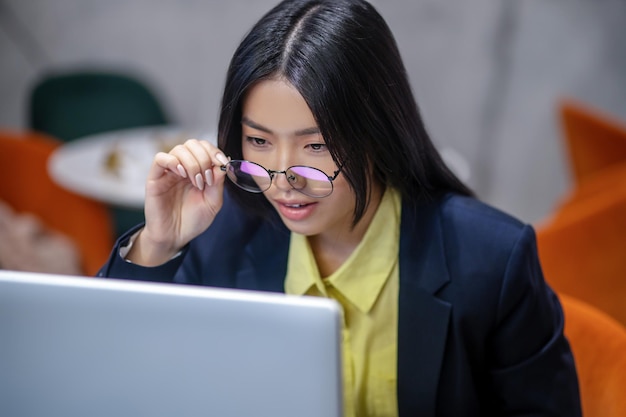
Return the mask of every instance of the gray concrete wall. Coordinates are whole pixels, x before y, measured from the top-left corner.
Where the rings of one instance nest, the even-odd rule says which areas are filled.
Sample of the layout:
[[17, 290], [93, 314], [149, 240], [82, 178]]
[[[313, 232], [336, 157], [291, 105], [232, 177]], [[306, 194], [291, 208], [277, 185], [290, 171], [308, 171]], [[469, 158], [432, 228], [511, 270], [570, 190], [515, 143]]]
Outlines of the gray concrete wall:
[[[576, 97], [626, 120], [626, 3], [622, 0], [473, 0], [375, 0], [375, 4], [396, 35], [417, 98], [434, 141], [441, 147], [450, 147], [460, 152], [472, 168], [469, 182], [482, 199], [531, 223], [547, 216], [571, 182], [555, 111], [558, 98], [565, 96]], [[210, 130], [215, 124], [225, 70], [233, 50], [251, 24], [276, 1], [272, 0], [186, 0], [157, 2], [150, 0], [0, 0], [0, 127], [26, 127], [26, 104], [30, 86], [40, 74], [51, 69], [75, 66], [99, 66], [137, 71], [153, 85], [178, 123]]]

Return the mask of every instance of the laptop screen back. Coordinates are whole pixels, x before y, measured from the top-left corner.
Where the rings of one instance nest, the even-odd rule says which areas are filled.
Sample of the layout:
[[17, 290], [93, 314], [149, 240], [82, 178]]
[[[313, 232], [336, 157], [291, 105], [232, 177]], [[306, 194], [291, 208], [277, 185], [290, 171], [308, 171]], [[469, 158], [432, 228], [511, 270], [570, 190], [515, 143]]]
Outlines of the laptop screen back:
[[342, 415], [340, 328], [340, 311], [331, 300], [254, 292], [92, 278], [0, 271], [0, 415], [16, 417], [52, 416], [74, 417], [179, 416], [211, 416], [332, 417]]

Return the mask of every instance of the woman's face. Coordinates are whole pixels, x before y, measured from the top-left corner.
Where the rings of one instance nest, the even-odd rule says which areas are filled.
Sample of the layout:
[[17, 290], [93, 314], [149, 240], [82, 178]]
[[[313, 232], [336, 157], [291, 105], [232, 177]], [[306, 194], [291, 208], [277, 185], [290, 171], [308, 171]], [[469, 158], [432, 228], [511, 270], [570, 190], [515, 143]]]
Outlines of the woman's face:
[[[305, 165], [319, 169], [331, 177], [338, 168], [325, 145], [324, 139], [320, 133], [314, 117], [304, 99], [292, 85], [283, 80], [266, 80], [260, 82], [250, 89], [243, 103], [242, 116], [242, 150], [244, 159], [257, 163], [269, 170], [282, 171], [294, 165]], [[275, 175], [271, 186], [264, 194], [290, 230], [308, 236], [320, 235], [328, 231], [335, 233], [350, 230], [355, 204], [355, 196], [341, 172], [333, 182], [334, 190], [329, 196], [322, 198], [309, 197], [293, 189], [288, 182], [285, 175], [280, 173]]]

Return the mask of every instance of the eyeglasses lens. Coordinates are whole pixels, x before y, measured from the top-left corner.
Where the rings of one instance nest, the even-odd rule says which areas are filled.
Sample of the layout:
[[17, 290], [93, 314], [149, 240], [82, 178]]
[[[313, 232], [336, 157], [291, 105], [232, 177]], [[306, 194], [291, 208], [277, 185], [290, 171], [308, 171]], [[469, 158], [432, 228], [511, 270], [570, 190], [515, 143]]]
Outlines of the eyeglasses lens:
[[230, 161], [227, 167], [227, 175], [231, 181], [244, 190], [255, 193], [261, 193], [269, 188], [272, 180], [269, 173], [260, 165], [247, 161]]
[[333, 186], [327, 175], [323, 172], [315, 168], [304, 166], [295, 166], [288, 169], [286, 173], [287, 178], [291, 186], [295, 189], [309, 196], [316, 197], [324, 197], [330, 194], [333, 190]]
[[[328, 196], [333, 190], [333, 186], [327, 175], [323, 171], [307, 166], [293, 166], [285, 172], [287, 180], [292, 187], [306, 195], [319, 198]], [[265, 168], [253, 162], [238, 160], [232, 160], [227, 167], [227, 174], [230, 180], [239, 187], [249, 192], [258, 193], [264, 192], [271, 186], [272, 178]]]

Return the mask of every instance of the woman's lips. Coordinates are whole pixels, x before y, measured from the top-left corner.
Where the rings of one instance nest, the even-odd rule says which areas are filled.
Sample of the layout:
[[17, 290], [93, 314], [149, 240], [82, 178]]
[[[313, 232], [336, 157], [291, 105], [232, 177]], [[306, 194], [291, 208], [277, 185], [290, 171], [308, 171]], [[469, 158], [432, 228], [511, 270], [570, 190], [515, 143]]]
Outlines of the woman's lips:
[[311, 215], [315, 208], [318, 203], [291, 202], [286, 202], [276, 201], [277, 206], [280, 213], [283, 217], [289, 220], [294, 221], [300, 221], [305, 219]]

